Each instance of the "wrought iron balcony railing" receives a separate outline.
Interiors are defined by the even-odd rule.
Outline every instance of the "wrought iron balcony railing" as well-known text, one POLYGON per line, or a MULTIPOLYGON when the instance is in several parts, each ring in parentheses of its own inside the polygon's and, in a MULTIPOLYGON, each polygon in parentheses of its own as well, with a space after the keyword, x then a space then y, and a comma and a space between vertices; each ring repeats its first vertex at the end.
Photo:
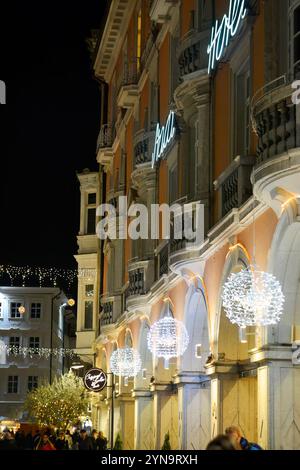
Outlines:
POLYGON ((111 124, 106 124, 102 126, 101 127, 97 142, 97 151, 102 148, 107 148, 112 147, 115 136, 115 127, 111 124))

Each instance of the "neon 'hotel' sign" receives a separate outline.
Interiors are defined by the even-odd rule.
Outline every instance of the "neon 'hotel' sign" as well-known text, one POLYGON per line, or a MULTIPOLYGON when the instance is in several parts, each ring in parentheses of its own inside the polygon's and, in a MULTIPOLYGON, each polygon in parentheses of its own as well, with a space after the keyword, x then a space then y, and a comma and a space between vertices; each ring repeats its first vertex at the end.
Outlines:
POLYGON ((207 52, 209 56, 208 73, 209 74, 215 69, 218 61, 224 56, 226 48, 228 47, 230 39, 236 35, 242 21, 246 17, 247 9, 245 6, 245 0, 230 0, 229 13, 224 15, 221 21, 217 20, 214 27, 212 28, 211 39, 207 52))
POLYGON ((176 132, 175 121, 175 112, 171 111, 166 122, 165 126, 160 127, 160 125, 158 122, 156 129, 154 148, 152 155, 152 168, 154 168, 156 162, 161 159, 167 147, 171 141, 174 137, 176 132))

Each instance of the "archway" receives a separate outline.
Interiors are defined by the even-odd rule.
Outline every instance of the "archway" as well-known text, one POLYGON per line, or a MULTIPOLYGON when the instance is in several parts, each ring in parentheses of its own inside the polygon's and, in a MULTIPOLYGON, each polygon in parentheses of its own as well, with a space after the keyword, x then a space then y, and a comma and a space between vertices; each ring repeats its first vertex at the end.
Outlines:
POLYGON ((153 449, 154 444, 153 443, 154 438, 153 433, 153 398, 150 389, 150 384, 153 373, 153 364, 152 355, 148 348, 147 339, 150 326, 146 319, 141 320, 138 342, 138 351, 140 355, 142 364, 142 371, 135 379, 133 396, 135 400, 135 441, 134 448, 138 450, 148 450, 153 449))
POLYGON ((296 349, 300 341, 300 246, 299 199, 293 199, 285 206, 274 234, 270 252, 268 269, 280 281, 285 298, 284 311, 279 324, 275 327, 265 328, 262 337, 262 346, 273 351, 273 361, 258 369, 258 389, 259 393, 258 414, 258 426, 263 429, 260 439, 260 444, 269 449, 284 450, 300 449, 300 419, 297 411, 300 406, 300 369, 292 363, 292 343, 296 349))
POLYGON ((238 326, 231 323, 226 316, 222 304, 222 293, 224 284, 231 273, 239 272, 249 266, 249 257, 243 245, 237 245, 229 250, 225 263, 219 293, 219 306, 215 320, 214 343, 214 357, 216 369, 218 371, 217 378, 214 382, 214 389, 212 393, 212 433, 224 432, 225 428, 232 425, 239 426, 243 434, 251 440, 257 441, 257 379, 255 367, 251 366, 249 353, 256 345, 256 327, 246 328, 246 342, 241 342, 238 326))
POLYGON ((183 356, 178 360, 178 369, 179 371, 177 380, 179 412, 179 445, 181 449, 190 450, 201 449, 205 448, 210 439, 210 379, 206 375, 205 366, 207 359, 210 354, 207 304, 205 294, 205 289, 200 278, 196 277, 189 281, 190 284, 186 294, 184 313, 184 323, 189 335, 189 344, 187 349, 183 356))

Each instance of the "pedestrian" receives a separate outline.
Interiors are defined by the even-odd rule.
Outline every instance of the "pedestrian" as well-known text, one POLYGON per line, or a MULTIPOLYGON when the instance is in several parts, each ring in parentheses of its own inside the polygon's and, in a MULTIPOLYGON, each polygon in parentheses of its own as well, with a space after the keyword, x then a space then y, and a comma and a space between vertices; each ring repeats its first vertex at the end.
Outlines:
POLYGON ((24 449, 27 450, 33 450, 34 446, 33 448, 33 438, 31 432, 29 432, 26 436, 25 440, 24 449))
POLYGON ((207 446, 206 450, 213 451, 223 450, 230 451, 235 451, 235 448, 232 443, 230 439, 227 435, 219 435, 210 442, 207 446))
POLYGON ((93 446, 93 450, 97 450, 97 442, 98 434, 97 430, 93 429, 91 435, 91 437, 90 438, 93 446))
POLYGON ((225 434, 228 436, 236 450, 264 450, 258 444, 251 442, 250 442, 244 437, 243 436, 239 427, 237 426, 230 426, 225 430, 225 434))
POLYGON ((81 450, 93 450, 93 445, 91 439, 87 434, 87 432, 84 428, 80 431, 80 435, 78 445, 78 449, 81 450))
POLYGON ((33 437, 33 448, 37 448, 36 447, 41 437, 41 434, 38 428, 35 432, 34 436, 33 437))
POLYGON ((69 448, 68 441, 66 440, 64 432, 60 431, 58 434, 58 438, 56 439, 55 446, 57 450, 69 450, 69 448))
POLYGON ((79 441, 80 437, 78 429, 76 429, 72 436, 72 450, 79 450, 79 441))
POLYGON ((15 435, 15 437, 16 445, 18 449, 24 449, 25 447, 25 440, 26 440, 25 436, 25 432, 23 430, 21 431, 17 431, 15 435))
POLYGON ((65 438, 68 444, 68 449, 71 450, 73 445, 73 442, 72 437, 69 430, 67 430, 66 433, 65 438))
POLYGON ((35 450, 51 451, 56 450, 55 446, 53 444, 46 433, 44 433, 39 439, 37 446, 36 445, 35 450))
POLYGON ((107 450, 107 446, 108 442, 107 438, 105 437, 102 431, 100 431, 97 438, 96 442, 97 446, 97 450, 101 451, 106 450, 107 450))
POLYGON ((17 447, 15 439, 13 433, 10 431, 8 430, 3 432, 3 438, 1 442, 1 450, 17 450, 17 447))

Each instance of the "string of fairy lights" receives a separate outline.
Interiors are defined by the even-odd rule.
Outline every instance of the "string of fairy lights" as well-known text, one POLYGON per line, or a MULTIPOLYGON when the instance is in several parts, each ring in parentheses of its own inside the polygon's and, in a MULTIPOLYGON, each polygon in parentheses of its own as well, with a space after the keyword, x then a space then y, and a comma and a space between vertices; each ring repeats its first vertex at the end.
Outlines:
POLYGON ((60 358, 67 357, 72 358, 76 357, 76 353, 72 349, 64 348, 45 348, 29 347, 25 347, 14 345, 10 345, 2 344, 0 347, 0 352, 5 352, 9 356, 19 356, 25 358, 29 357, 30 359, 37 358, 42 358, 47 359, 51 356, 60 358))
POLYGON ((26 287, 28 281, 33 282, 33 281, 38 283, 40 287, 51 285, 51 286, 55 287, 62 283, 66 284, 69 289, 72 287, 78 277, 92 278, 95 274, 94 269, 67 269, 54 267, 26 266, 4 265, 0 265, 0 279, 6 276, 9 278, 11 286, 19 286, 26 287))

